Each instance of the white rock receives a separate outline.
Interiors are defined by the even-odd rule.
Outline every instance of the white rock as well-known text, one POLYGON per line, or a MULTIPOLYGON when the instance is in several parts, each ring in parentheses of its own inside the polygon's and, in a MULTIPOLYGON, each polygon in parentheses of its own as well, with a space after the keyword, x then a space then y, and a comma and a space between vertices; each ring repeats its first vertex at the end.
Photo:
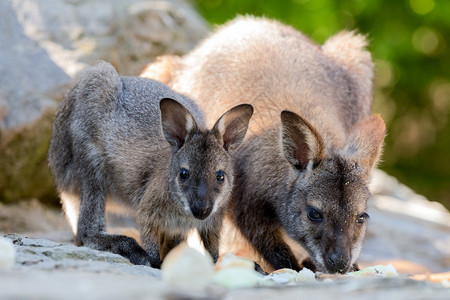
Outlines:
POLYGON ((296 276, 296 281, 299 282, 313 282, 316 280, 315 277, 315 273, 310 270, 306 268, 303 268, 303 269, 299 271, 297 278, 296 276))
POLYGON ((389 265, 378 265, 365 268, 358 271, 346 273, 350 276, 361 277, 371 276, 394 277, 398 277, 398 274, 395 268, 392 264, 387 264, 389 265))
POLYGON ((16 252, 15 248, 13 244, 10 240, 0 237, 0 269, 5 269, 9 270, 14 266, 15 262, 16 252))
POLYGON ((187 246, 188 244, 184 243, 171 250, 165 258, 161 267, 163 281, 172 286, 188 292, 200 292, 205 290, 213 281, 214 268, 213 261, 209 254, 203 255, 194 249, 187 246))
POLYGON ((228 268, 223 268, 215 272, 214 277, 214 282, 222 286, 226 287, 230 289, 243 288, 247 288, 257 286, 259 282, 264 276, 254 270, 243 267, 226 267, 228 268))
POLYGON ((298 273, 294 270, 288 268, 284 268, 275 271, 264 277, 265 278, 261 280, 261 285, 266 285, 268 286, 282 284, 282 285, 289 284, 293 284, 298 276, 298 273))
POLYGON ((219 270, 225 268, 236 267, 245 269, 254 270, 255 266, 255 264, 252 260, 242 257, 235 256, 233 253, 229 252, 221 256, 217 262, 214 269, 219 270))

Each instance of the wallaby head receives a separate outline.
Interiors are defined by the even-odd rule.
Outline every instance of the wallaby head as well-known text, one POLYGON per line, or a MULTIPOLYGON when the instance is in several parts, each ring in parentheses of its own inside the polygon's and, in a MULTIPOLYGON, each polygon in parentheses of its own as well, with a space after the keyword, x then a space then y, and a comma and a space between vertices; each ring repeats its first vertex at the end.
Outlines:
POLYGON ((253 109, 251 105, 243 104, 233 108, 222 115, 211 130, 200 130, 193 117, 185 107, 172 99, 164 99, 160 102, 162 130, 167 141, 172 146, 173 154, 170 164, 169 186, 171 197, 181 203, 186 211, 190 211, 194 217, 200 220, 206 219, 209 215, 225 204, 231 193, 233 182, 233 169, 231 157, 228 151, 237 148, 244 139, 253 109))
POLYGON ((294 178, 293 188, 280 210, 281 219, 288 235, 293 239, 303 245, 318 270, 331 273, 339 272, 344 274, 355 264, 360 252, 369 216, 366 211, 367 203, 371 196, 367 186, 369 181, 370 171, 377 161, 380 155, 385 133, 385 124, 378 115, 362 121, 356 125, 350 134, 347 142, 343 149, 331 152, 327 151, 320 135, 306 120, 291 111, 282 111, 281 116, 281 140, 284 156, 290 164, 294 173, 294 178))

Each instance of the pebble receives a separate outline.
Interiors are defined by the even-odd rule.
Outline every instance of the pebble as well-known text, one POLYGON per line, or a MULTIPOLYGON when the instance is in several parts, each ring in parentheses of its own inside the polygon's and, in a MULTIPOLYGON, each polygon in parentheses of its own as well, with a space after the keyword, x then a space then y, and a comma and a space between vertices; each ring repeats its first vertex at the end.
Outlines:
POLYGON ((0 237, 0 269, 11 270, 15 263, 16 253, 16 252, 15 248, 13 244, 10 240, 0 237))

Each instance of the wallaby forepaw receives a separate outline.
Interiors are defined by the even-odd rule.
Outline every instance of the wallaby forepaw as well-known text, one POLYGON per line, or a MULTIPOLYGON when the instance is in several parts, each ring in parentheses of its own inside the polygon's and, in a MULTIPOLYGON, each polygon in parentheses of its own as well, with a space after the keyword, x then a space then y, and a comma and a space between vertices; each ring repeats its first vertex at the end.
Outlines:
POLYGON ((260 265, 258 263, 254 262, 255 265, 254 270, 263 275, 268 275, 268 273, 264 271, 260 265))
POLYGON ((151 263, 150 257, 146 252, 142 250, 144 253, 141 252, 141 251, 134 253, 132 253, 129 257, 130 262, 136 265, 144 265, 150 267, 154 267, 151 263))
POLYGON ((317 270, 316 266, 314 264, 310 258, 308 257, 306 258, 302 261, 302 262, 300 266, 301 269, 306 268, 314 272, 318 271, 317 270))

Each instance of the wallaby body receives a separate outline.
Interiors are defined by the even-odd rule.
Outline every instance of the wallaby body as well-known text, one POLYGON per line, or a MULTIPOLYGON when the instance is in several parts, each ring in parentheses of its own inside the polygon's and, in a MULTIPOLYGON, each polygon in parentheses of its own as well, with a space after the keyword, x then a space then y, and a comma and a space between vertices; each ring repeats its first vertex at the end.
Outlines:
POLYGON ((61 102, 55 118, 49 152, 49 161, 64 208, 78 243, 100 250, 109 251, 123 255, 136 264, 148 264, 157 268, 169 250, 185 239, 188 231, 197 228, 206 249, 216 260, 218 255, 219 235, 226 204, 231 194, 233 179, 232 163, 229 151, 239 145, 244 137, 252 110, 251 105, 242 105, 227 112, 218 121, 212 130, 205 130, 203 115, 191 100, 174 92, 160 82, 138 77, 120 77, 111 65, 104 63, 83 72, 74 86, 61 102), (119 201, 129 207, 134 212, 141 235, 143 248, 133 239, 125 236, 108 234, 105 230, 105 201, 107 197, 119 201))
POLYGON ((297 269, 301 267, 286 241, 287 238, 307 250, 312 263, 307 266, 323 272, 346 272, 355 267, 366 229, 367 205, 370 194, 367 187, 371 170, 378 160, 385 133, 385 124, 378 115, 371 117, 373 64, 369 53, 365 50, 366 42, 363 36, 345 31, 330 38, 321 48, 299 32, 276 21, 247 17, 232 21, 219 29, 185 57, 166 56, 149 65, 141 76, 160 79, 177 91, 194 98, 201 108, 208 108, 207 123, 211 124, 220 111, 244 101, 253 105, 255 112, 249 127, 249 137, 240 148, 235 162, 237 179, 228 211, 228 217, 273 270, 286 267, 297 269))

